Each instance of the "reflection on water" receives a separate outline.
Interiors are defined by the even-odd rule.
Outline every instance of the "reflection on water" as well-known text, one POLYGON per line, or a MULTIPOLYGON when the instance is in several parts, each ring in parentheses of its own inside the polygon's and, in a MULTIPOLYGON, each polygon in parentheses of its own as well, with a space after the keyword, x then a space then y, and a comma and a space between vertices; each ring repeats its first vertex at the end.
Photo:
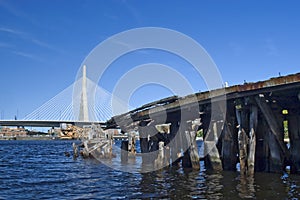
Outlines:
POLYGON ((257 197, 255 195, 256 188, 255 190, 255 183, 254 181, 255 179, 253 175, 248 176, 244 175, 239 175, 237 179, 238 179, 238 182, 236 188, 238 192, 239 196, 239 197, 244 198, 253 198, 257 197))
MULTIPOLYGON (((214 172, 206 171, 203 162, 201 162, 201 171, 190 171, 175 167, 163 169, 155 172, 145 173, 131 173, 119 171, 110 168, 96 160, 84 159, 79 158, 75 160, 64 155, 64 151, 71 151, 72 147, 72 141, 0 141, 0 199, 117 199, 242 199, 246 198, 257 199, 298 199, 300 196, 300 175, 256 173, 253 177, 242 176, 237 172, 214 172)), ((141 167, 139 158, 133 159, 127 166, 128 171, 134 167, 138 168, 141 167)), ((118 161, 110 161, 115 165, 122 165, 118 161)))
POLYGON ((191 171, 187 172, 180 169, 169 168, 155 172, 141 174, 142 178, 140 185, 141 190, 142 194, 139 198, 158 198, 187 199, 193 198, 198 199, 202 199, 206 197, 205 192, 206 191, 205 180, 203 176, 199 176, 199 172, 193 172, 191 171))

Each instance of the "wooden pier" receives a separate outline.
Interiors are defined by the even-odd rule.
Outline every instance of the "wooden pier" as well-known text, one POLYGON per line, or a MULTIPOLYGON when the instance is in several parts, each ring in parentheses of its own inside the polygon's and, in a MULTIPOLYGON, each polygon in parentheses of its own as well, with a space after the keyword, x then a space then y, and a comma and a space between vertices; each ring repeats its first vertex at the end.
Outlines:
MULTIPOLYGON (((198 131, 202 131, 204 135, 204 159, 206 168, 212 170, 236 170, 239 164, 240 174, 252 174, 256 172, 281 172, 289 166, 291 173, 300 173, 300 74, 293 74, 254 83, 247 83, 194 94, 183 97, 174 96, 150 103, 124 114, 112 117, 106 124, 106 129, 119 128, 123 131, 131 134, 135 131, 139 133, 142 156, 144 165, 166 166, 170 164, 177 165, 181 162, 182 167, 200 170, 198 150, 195 139, 198 131), (290 142, 288 146, 283 140, 288 138, 290 142)), ((134 153, 134 141, 130 139, 127 143, 122 144, 123 149, 134 153)))

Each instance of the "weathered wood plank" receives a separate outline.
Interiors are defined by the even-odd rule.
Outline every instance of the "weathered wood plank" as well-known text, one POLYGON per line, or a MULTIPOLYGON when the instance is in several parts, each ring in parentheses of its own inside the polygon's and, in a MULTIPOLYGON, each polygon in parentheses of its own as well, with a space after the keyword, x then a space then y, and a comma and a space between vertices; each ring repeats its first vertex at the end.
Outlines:
POLYGON ((129 155, 130 157, 134 157, 136 154, 136 145, 135 147, 136 143, 135 133, 134 131, 130 131, 128 134, 128 149, 129 155))
POLYGON ((128 141, 122 141, 121 144, 121 163, 125 164, 126 163, 128 162, 128 141))
POLYGON ((188 127, 186 121, 181 120, 180 123, 179 132, 181 140, 181 147, 183 152, 182 163, 182 167, 185 168, 190 168, 192 167, 189 154, 189 145, 188 138, 186 136, 186 132, 188 131, 188 127))
POLYGON ((192 168, 196 170, 199 170, 200 168, 200 162, 198 150, 196 142, 196 131, 198 128, 197 124, 196 126, 191 120, 187 122, 183 122, 182 125, 184 128, 185 129, 184 134, 183 141, 184 139, 186 145, 184 148, 185 150, 184 155, 182 161, 182 166, 185 168, 192 168))
POLYGON ((281 133, 280 129, 272 111, 270 107, 266 102, 265 98, 263 97, 256 96, 255 98, 256 102, 263 114, 268 124, 271 131, 274 135, 283 153, 283 154, 287 161, 288 160, 290 159, 290 154, 287 148, 287 147, 284 143, 282 135, 284 133, 281 133))
POLYGON ((180 148, 181 141, 181 137, 179 131, 178 122, 173 122, 171 123, 170 132, 170 140, 169 145, 171 149, 171 155, 172 165, 176 165, 179 166, 179 160, 181 157, 181 146, 180 148))
POLYGON ((73 158, 75 159, 79 156, 78 151, 78 147, 73 141, 72 145, 73 149, 73 158))
POLYGON ((190 158, 192 166, 193 169, 196 170, 200 170, 200 161, 199 157, 198 148, 196 142, 196 131, 189 131, 190 142, 190 146, 189 150, 190 148, 189 154, 190 152, 190 158))
POLYGON ((240 168, 240 172, 243 176, 244 175, 247 173, 247 163, 248 153, 247 149, 248 141, 248 137, 245 130, 246 128, 247 117, 246 112, 244 108, 244 102, 241 100, 237 100, 236 103, 236 116, 238 124, 238 138, 239 154, 240 168))
POLYGON ((299 154, 300 146, 300 117, 294 114, 288 117, 288 126, 290 142, 291 161, 291 173, 296 173, 300 174, 300 152, 299 154))
POLYGON ((147 127, 139 127, 140 146, 141 149, 142 161, 143 164, 147 164, 149 163, 149 159, 148 158, 147 153, 149 153, 149 143, 148 138, 147 127))
POLYGON ((221 161, 219 152, 216 146, 218 140, 217 131, 218 133, 217 126, 217 122, 211 122, 208 126, 210 127, 208 128, 204 139, 204 147, 205 163, 207 168, 210 169, 217 171, 219 171, 223 170, 222 163, 221 161))
POLYGON ((264 118, 259 117, 256 134, 256 151, 257 153, 255 155, 255 170, 261 172, 263 171, 267 171, 268 159, 269 152, 266 135, 268 134, 267 132, 268 126, 264 118))
MULTIPOLYGON (((222 165, 224 170, 232 170, 232 171, 236 170, 237 158, 237 156, 236 156, 238 153, 237 148, 238 148, 236 143, 237 137, 233 135, 238 133, 234 133, 233 127, 234 123, 228 123, 226 120, 224 127, 222 135, 222 159, 222 165)), ((227 117, 227 121, 228 119, 230 117, 227 117)))
POLYGON ((250 122, 249 145, 249 153, 247 162, 248 166, 248 173, 250 174, 254 174, 255 162, 256 144, 256 131, 258 119, 258 108, 255 106, 257 105, 251 105, 250 110, 250 122))
POLYGON ((156 170, 159 169, 163 168, 165 165, 165 156, 164 147, 164 143, 165 142, 161 141, 159 143, 158 155, 156 160, 155 161, 155 168, 156 170))
POLYGON ((272 132, 271 130, 269 131, 268 131, 266 136, 267 138, 267 143, 269 147, 269 159, 268 168, 268 172, 277 173, 282 173, 282 172, 284 169, 284 161, 283 157, 284 157, 283 153, 278 144, 278 141, 276 137, 272 132))

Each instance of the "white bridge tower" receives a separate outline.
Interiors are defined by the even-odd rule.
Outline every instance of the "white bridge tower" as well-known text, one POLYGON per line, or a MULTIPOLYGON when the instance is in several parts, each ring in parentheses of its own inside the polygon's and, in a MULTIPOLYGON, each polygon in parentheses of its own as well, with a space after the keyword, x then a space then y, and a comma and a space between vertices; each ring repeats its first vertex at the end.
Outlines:
POLYGON ((80 121, 89 121, 88 103, 87 92, 87 84, 86 69, 86 65, 83 66, 82 83, 82 89, 80 105, 79 120, 80 121))

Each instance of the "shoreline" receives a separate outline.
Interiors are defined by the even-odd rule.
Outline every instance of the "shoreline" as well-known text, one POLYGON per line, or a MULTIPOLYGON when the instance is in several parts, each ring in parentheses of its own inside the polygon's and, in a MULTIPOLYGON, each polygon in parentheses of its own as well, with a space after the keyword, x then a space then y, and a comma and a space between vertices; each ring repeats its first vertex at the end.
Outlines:
POLYGON ((24 137, 16 136, 10 137, 12 136, 7 137, 3 136, 5 137, 0 137, 0 140, 63 140, 58 137, 48 136, 30 136, 24 137))

